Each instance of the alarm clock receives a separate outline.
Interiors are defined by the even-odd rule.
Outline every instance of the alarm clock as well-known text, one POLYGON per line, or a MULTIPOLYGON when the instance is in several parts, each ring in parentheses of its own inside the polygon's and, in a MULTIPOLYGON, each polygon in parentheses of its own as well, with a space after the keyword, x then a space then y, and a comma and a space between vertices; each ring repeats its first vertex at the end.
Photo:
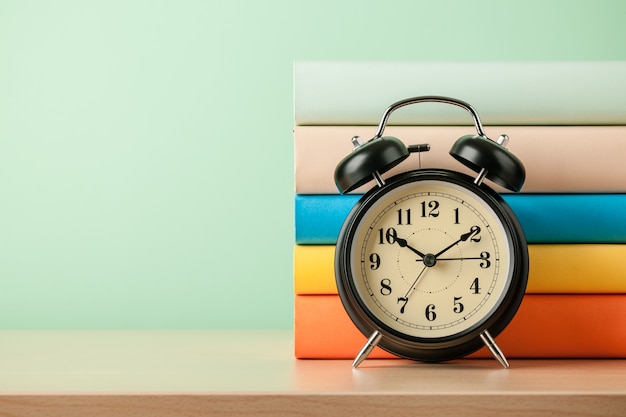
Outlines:
POLYGON ((454 98, 438 96, 419 96, 396 102, 386 109, 375 136, 366 142, 357 137, 351 138, 355 149, 336 166, 335 181, 340 193, 348 193, 374 180, 374 187, 365 193, 349 213, 339 233, 335 253, 335 272, 338 291, 342 304, 353 323, 368 339, 352 364, 356 368, 376 346, 402 358, 425 362, 441 362, 467 356, 485 345, 503 367, 509 368, 508 361, 494 339, 510 322, 516 313, 525 293, 529 266, 527 244, 522 228, 514 213, 498 193, 483 182, 487 179, 513 192, 521 190, 525 177, 524 165, 506 148, 508 137, 502 134, 496 142, 486 136, 477 113, 468 103, 454 98), (404 106, 426 102, 449 104, 463 108, 472 116, 478 135, 464 135, 453 144, 449 154, 476 173, 474 177, 447 169, 416 169, 384 179, 381 175, 413 154, 428 151, 431 146, 424 144, 407 146, 397 138, 382 135, 392 112, 404 106))

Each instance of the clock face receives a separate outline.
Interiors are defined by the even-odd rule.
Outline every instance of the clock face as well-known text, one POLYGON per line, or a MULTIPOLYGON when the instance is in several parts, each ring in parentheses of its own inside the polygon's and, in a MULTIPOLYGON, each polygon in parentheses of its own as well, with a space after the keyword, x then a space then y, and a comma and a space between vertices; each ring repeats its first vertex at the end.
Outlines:
POLYGON ((375 193, 353 211, 352 222, 342 234, 338 246, 346 256, 343 271, 344 279, 337 282, 344 300, 349 293, 351 317, 365 317, 366 327, 384 331, 400 339, 422 343, 450 341, 478 331, 489 319, 498 318, 504 308, 509 310, 505 326, 516 310, 521 298, 520 294, 509 308, 512 290, 524 292, 525 280, 520 288, 520 270, 515 264, 526 264, 527 260, 519 250, 518 230, 512 229, 505 213, 470 182, 458 180, 458 176, 445 174, 410 177, 386 184, 384 192, 375 193))

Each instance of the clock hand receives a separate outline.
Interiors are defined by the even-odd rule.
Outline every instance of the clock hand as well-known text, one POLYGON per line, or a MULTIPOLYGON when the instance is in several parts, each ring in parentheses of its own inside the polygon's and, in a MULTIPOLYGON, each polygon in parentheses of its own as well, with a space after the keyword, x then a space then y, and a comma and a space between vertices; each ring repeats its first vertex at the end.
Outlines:
POLYGON ((469 238, 480 231, 480 227, 479 229, 478 226, 472 226, 469 232, 462 234, 459 239, 442 250, 433 256, 437 258, 451 248, 461 242, 467 241, 469 238))
POLYGON ((406 239, 401 239, 403 238, 396 237, 395 240, 398 244, 400 246, 404 248, 405 247, 407 248, 422 258, 426 257, 423 253, 409 245, 406 239))
POLYGON ((483 257, 458 257, 456 258, 440 258, 436 260, 438 261, 442 261, 461 260, 484 260, 487 258, 483 257))
POLYGON ((480 263, 480 266, 484 268, 489 268, 489 265, 490 267, 492 261, 490 259, 490 253, 485 251, 480 253, 480 256, 476 257, 467 257, 447 258, 437 259, 437 261, 459 260, 481 260, 485 262, 480 263))
POLYGON ((428 267, 426 264, 417 276, 404 296, 405 297, 399 297, 398 299, 398 303, 403 302, 405 302, 404 303, 399 311, 403 314, 410 295, 413 292, 418 281, 428 267))

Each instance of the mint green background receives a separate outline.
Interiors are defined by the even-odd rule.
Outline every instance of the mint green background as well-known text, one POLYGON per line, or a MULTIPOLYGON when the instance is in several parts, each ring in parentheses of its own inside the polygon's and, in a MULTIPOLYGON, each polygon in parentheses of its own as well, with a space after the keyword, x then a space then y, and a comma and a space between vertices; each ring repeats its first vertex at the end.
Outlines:
POLYGON ((626 60, 626 1, 392 1, 287 0, 253 1, 0 1, 0 328, 289 328, 292 324, 293 169, 292 120, 292 63, 301 60, 626 60))

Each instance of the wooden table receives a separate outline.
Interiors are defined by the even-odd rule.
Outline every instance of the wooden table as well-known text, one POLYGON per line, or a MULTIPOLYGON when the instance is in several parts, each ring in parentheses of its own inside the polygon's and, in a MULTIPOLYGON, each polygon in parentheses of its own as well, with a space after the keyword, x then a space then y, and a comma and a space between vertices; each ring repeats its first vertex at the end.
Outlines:
POLYGON ((426 364, 400 360, 366 360, 359 369, 352 369, 350 361, 296 360, 293 355, 292 332, 287 330, 115 331, 6 331, 0 331, 0 416, 130 416, 236 416, 253 415, 276 416, 288 415, 307 416, 475 416, 591 416, 606 417, 626 415, 626 360, 510 360, 511 369, 504 369, 494 360, 462 360, 439 364, 426 364))

